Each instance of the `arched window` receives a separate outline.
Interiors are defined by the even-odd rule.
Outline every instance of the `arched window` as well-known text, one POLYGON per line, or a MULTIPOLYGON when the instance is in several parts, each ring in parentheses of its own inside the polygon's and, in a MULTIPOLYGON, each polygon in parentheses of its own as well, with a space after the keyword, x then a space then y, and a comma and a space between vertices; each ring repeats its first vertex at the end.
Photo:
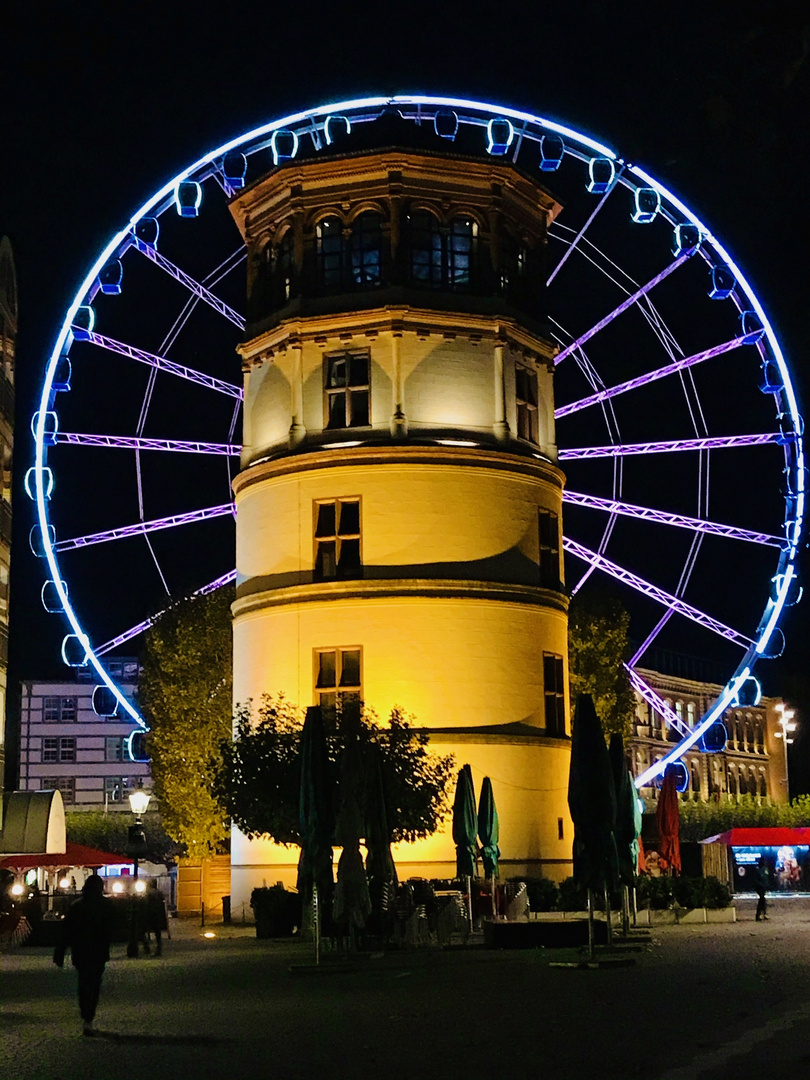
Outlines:
POLYGON ((765 752, 763 724, 758 720, 755 726, 755 733, 756 749, 758 753, 762 754, 765 752))
POLYGON ((272 271, 277 302, 282 305, 288 302, 291 297, 294 260, 294 243, 292 229, 287 229, 275 249, 272 271))
POLYGON ((374 211, 366 211, 356 217, 350 228, 346 228, 337 216, 325 217, 316 227, 316 246, 320 283, 326 291, 350 290, 380 286, 382 278, 382 235, 380 215, 374 211))
POLYGON ((465 290, 469 288, 473 277, 473 268, 478 229, 476 223, 468 218, 459 216, 453 219, 449 226, 442 226, 434 215, 426 211, 418 211, 409 216, 408 226, 410 257, 410 275, 413 282, 429 288, 465 290))
POLYGON ((680 700, 676 700, 674 704, 674 710, 677 717, 680 721, 683 721, 684 703, 680 700))
POLYGON ((695 703, 690 701, 686 704, 687 722, 690 727, 694 727, 696 719, 696 707, 695 703))
POLYGON ((379 214, 373 211, 368 211, 359 215, 352 224, 350 244, 351 254, 351 273, 352 281, 355 286, 374 287, 381 284, 382 244, 381 219, 379 214))
POLYGON ((764 798, 767 798, 768 792, 766 775, 764 770, 760 770, 759 777, 759 795, 764 798))
POLYGON ((728 774, 728 782, 729 794, 735 796, 738 794, 738 788, 736 771, 734 767, 730 767, 728 774))
POLYGON ((324 218, 316 227, 317 254, 320 284, 327 289, 335 289, 341 287, 345 279, 348 260, 349 249, 342 222, 337 216, 324 218))

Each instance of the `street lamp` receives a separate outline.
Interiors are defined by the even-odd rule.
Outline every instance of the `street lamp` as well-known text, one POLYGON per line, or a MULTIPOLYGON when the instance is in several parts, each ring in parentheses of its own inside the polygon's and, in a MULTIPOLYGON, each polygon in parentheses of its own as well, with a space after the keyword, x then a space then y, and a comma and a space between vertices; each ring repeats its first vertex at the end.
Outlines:
MULTIPOLYGON (((134 860, 134 887, 135 893, 139 893, 138 885, 139 857, 145 854, 147 849, 145 832, 143 828, 142 815, 146 812, 151 796, 141 788, 137 788, 129 796, 130 807, 136 821, 128 829, 128 850, 134 860)), ((138 933, 138 909, 136 897, 132 896, 129 901, 130 907, 130 932, 127 953, 127 958, 138 958, 139 954, 138 933)))
POLYGON ((782 702, 775 706, 775 711, 779 713, 779 723, 782 728, 774 733, 775 737, 783 739, 785 755, 785 776, 786 798, 789 804, 789 781, 788 746, 793 743, 792 733, 796 731, 798 725, 792 720, 795 715, 795 710, 787 708, 786 703, 782 702))

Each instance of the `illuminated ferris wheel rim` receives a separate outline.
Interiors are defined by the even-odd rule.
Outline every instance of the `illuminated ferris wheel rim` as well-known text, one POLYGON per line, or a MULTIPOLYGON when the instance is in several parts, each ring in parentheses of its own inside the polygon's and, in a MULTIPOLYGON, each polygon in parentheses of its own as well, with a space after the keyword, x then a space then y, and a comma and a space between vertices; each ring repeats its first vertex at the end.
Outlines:
POLYGON ((804 464, 801 419, 788 367, 772 325, 746 277, 708 227, 679 198, 642 168, 624 160, 607 146, 563 124, 519 110, 461 98, 425 95, 397 95, 390 97, 368 97, 324 104, 271 121, 215 148, 170 180, 130 218, 128 224, 111 238, 81 284, 65 316, 45 372, 38 411, 34 417, 35 459, 32 484, 25 483, 34 496, 43 551, 53 585, 74 636, 84 653, 84 666, 89 664, 122 708, 144 730, 145 722, 102 665, 78 619, 60 571, 48 515, 48 502, 53 475, 46 473, 47 447, 47 418, 52 408, 56 366, 72 339, 72 328, 78 308, 94 299, 100 273, 111 258, 131 245, 135 227, 142 219, 164 212, 173 202, 183 181, 201 182, 219 172, 223 157, 232 152, 252 153, 270 146, 275 156, 274 134, 291 131, 297 143, 299 136, 309 134, 318 141, 330 116, 359 122, 376 119, 385 108, 416 109, 413 119, 432 120, 438 111, 455 111, 459 122, 487 127, 491 151, 493 121, 508 121, 511 137, 515 134, 536 141, 546 133, 565 139, 565 151, 585 160, 597 156, 612 163, 616 181, 627 187, 643 187, 656 193, 662 214, 674 225, 676 216, 698 230, 702 255, 710 247, 719 262, 730 270, 760 324, 781 380, 782 428, 789 428, 793 443, 794 511, 784 521, 786 537, 772 591, 759 625, 758 634, 714 704, 688 736, 635 781, 641 788, 695 745, 728 707, 737 703, 743 684, 750 678, 755 661, 765 653, 796 580, 795 565, 804 512, 804 464))

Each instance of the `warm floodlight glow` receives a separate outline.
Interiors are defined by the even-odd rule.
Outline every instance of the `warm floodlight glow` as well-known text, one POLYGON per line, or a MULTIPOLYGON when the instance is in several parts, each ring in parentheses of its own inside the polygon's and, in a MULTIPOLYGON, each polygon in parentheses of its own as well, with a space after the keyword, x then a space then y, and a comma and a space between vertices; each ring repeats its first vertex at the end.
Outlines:
POLYGON ((120 894, 124 892, 124 887, 122 882, 117 881, 113 883, 112 890, 113 894, 120 894))
POLYGON ((211 931, 206 931, 202 936, 207 939, 212 939, 216 937, 215 933, 211 931))
POLYGON ((437 440, 440 445, 462 447, 475 447, 479 444, 474 441, 449 439, 440 439, 442 440, 437 440))
POLYGON ((134 888, 135 892, 139 894, 143 894, 146 890, 146 883, 141 879, 135 881, 134 888))
POLYGON ((137 789, 128 796, 132 813, 139 817, 146 812, 151 796, 142 789, 137 789))
POLYGON ((12 886, 11 891, 12 895, 19 896, 23 894, 24 888, 22 884, 17 882, 12 886))
POLYGON ((59 887, 63 889, 68 889, 71 883, 69 878, 65 876, 65 877, 61 878, 59 882, 59 887))

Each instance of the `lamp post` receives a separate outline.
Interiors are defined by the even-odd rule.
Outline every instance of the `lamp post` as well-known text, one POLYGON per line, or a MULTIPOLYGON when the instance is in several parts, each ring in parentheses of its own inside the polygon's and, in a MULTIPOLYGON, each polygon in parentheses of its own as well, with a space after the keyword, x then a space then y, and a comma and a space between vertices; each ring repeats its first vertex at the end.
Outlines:
POLYGON ((792 733, 797 729, 797 725, 793 720, 795 710, 787 708, 786 703, 782 702, 775 706, 775 711, 779 713, 779 723, 782 728, 774 733, 775 737, 783 740, 785 757, 785 777, 786 799, 789 804, 789 777, 788 746, 793 743, 792 733))
POLYGON ((138 958, 139 954, 138 885, 139 857, 146 853, 146 839, 143 827, 142 815, 146 812, 151 796, 140 787, 129 795, 130 808, 135 818, 134 824, 128 829, 128 849, 134 860, 134 884, 135 894, 129 899, 129 940, 127 948, 127 958, 138 958))

